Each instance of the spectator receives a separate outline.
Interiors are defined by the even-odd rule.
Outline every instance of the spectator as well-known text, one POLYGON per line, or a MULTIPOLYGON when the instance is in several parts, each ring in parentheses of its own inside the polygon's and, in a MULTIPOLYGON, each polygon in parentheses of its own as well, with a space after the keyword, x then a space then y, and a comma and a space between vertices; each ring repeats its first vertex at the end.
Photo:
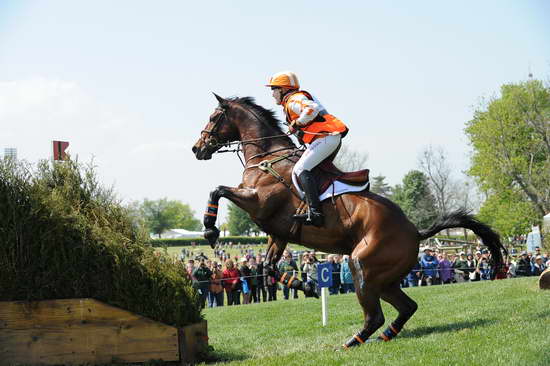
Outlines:
POLYGON ((198 267, 194 269, 193 274, 194 279, 195 277, 194 286, 197 290, 199 297, 201 308, 204 308, 208 297, 210 286, 210 281, 212 277, 212 271, 207 267, 204 259, 201 259, 198 267))
POLYGON ((533 270, 532 274, 535 276, 540 276, 542 273, 546 268, 546 266, 541 255, 539 255, 535 257, 535 262, 533 265, 533 270))
POLYGON ((453 266, 455 273, 455 281, 458 282, 462 282, 467 281, 467 274, 469 273, 467 269, 468 265, 466 257, 464 252, 460 252, 458 259, 456 259, 453 265, 453 266))
POLYGON ((421 282, 428 286, 433 284, 434 280, 436 279, 437 273, 437 264, 438 266, 437 260, 432 251, 431 248, 425 248, 424 253, 421 258, 421 267, 423 272, 422 275, 421 282))
POLYGON ((257 294, 256 296, 259 302, 261 297, 263 302, 267 302, 267 294, 265 285, 266 283, 266 278, 264 275, 264 259, 259 253, 256 257, 256 262, 257 270, 256 268, 257 276, 257 294))
POLYGON ((525 276, 530 276, 532 272, 531 269, 531 265, 527 252, 523 251, 519 260, 516 267, 516 274, 518 277, 525 276))
POLYGON ((439 255, 438 267, 439 275, 442 284, 450 284, 453 278, 453 274, 452 265, 450 261, 448 260, 447 256, 448 255, 444 252, 439 255))
POLYGON ((304 268, 307 264, 309 260, 309 252, 305 252, 302 257, 302 260, 300 264, 300 268, 301 278, 302 282, 307 282, 307 274, 304 268))
POLYGON ((260 301, 257 295, 257 289, 258 279, 257 264, 255 258, 255 257, 250 256, 249 263, 249 267, 251 271, 250 284, 250 290, 251 302, 252 302, 256 303, 260 301))
POLYGON ((477 252, 476 250, 475 256, 476 264, 476 268, 479 267, 479 263, 481 260, 482 256, 482 252, 479 250, 477 252))
POLYGON ((320 294, 320 288, 318 287, 317 276, 317 270, 318 262, 315 261, 315 257, 311 255, 307 258, 308 262, 304 265, 303 271, 304 270, 306 274, 306 282, 315 288, 318 295, 320 294))
POLYGON ((420 285, 422 274, 420 262, 417 260, 415 264, 407 276, 406 279, 409 287, 415 287, 420 285))
POLYGON ((530 257, 532 264, 534 264, 537 256, 541 256, 542 258, 541 251, 540 247, 536 246, 535 248, 535 252, 533 256, 530 257))
POLYGON ((240 282, 240 273, 238 269, 234 267, 234 262, 230 259, 228 259, 225 264, 226 268, 223 272, 223 279, 222 283, 227 295, 227 300, 228 306, 240 304, 240 289, 241 291, 240 282))
POLYGON ((248 264, 246 257, 242 257, 240 261, 241 261, 240 274, 241 272, 241 290, 243 298, 243 304, 249 304, 251 296, 251 284, 252 272, 248 264))
POLYGON ((319 261, 316 256, 316 252, 314 250, 310 252, 309 257, 313 259, 313 262, 318 263, 319 263, 319 261))
POLYGON ((482 255, 477 265, 477 270, 482 280, 489 280, 490 278, 490 269, 489 260, 487 254, 482 254, 482 255))
POLYGON ((348 255, 344 255, 342 260, 341 267, 340 278, 342 286, 343 292, 344 293, 355 292, 353 279, 349 264, 349 257, 348 255))
POLYGON ((220 267, 216 261, 213 261, 211 266, 212 276, 209 295, 208 300, 208 307, 214 307, 223 306, 224 300, 223 288, 222 283, 223 273, 220 267))
MULTIPOLYGON (((290 253, 287 249, 283 253, 283 257, 279 263, 278 268, 281 274, 286 273, 289 278, 293 276, 297 276, 298 270, 297 266, 290 253)), ((283 293, 285 300, 289 300, 289 293, 290 289, 286 286, 283 285, 283 293)), ((293 289, 293 298, 298 298, 297 289, 293 289)))
POLYGON ((189 276, 189 277, 192 281, 196 281, 195 280, 193 276, 193 273, 195 268, 194 265, 194 261, 190 259, 186 265, 186 270, 189 276))
POLYGON ((508 268, 507 273, 507 278, 511 278, 516 277, 516 263, 515 258, 509 257, 508 257, 506 261, 507 267, 508 268))
POLYGON ((481 279, 476 277, 478 277, 478 273, 476 271, 477 266, 477 262, 473 255, 468 253, 467 258, 467 267, 465 270, 467 277, 468 280, 473 281, 479 280, 481 279))
POLYGON ((332 285, 329 289, 329 294, 331 295, 335 295, 339 293, 341 283, 340 278, 341 265, 338 262, 338 255, 329 255, 328 257, 328 261, 331 265, 332 275, 332 285))

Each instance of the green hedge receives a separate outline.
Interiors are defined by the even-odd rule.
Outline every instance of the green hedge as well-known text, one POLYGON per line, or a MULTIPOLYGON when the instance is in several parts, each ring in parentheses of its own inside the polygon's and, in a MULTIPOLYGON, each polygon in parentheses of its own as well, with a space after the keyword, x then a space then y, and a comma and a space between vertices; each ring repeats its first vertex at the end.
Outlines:
POLYGON ((0 163, 0 300, 7 301, 58 299, 91 297, 164 323, 180 327, 202 320, 197 295, 181 263, 173 263, 169 257, 157 252, 148 244, 149 238, 111 191, 100 186, 92 165, 83 166, 73 160, 60 163, 42 162, 35 168, 24 162, 17 162, 12 159, 2 159, 0 163))
MULTIPOLYGON (((182 239, 153 239, 148 242, 154 247, 160 247, 191 246, 193 242, 197 245, 208 245, 208 241, 203 238, 186 238, 182 239)), ((220 237, 219 242, 223 244, 224 243, 232 242, 234 244, 240 243, 241 244, 267 244, 267 237, 265 236, 250 237, 244 236, 227 236, 225 237, 220 237)))

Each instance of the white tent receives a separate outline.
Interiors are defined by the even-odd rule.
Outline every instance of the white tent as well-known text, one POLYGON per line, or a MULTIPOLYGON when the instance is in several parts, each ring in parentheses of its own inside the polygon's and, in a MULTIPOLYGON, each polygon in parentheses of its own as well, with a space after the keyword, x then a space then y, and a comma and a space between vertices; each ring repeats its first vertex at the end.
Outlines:
POLYGON ((165 231, 161 234, 161 238, 168 239, 190 238, 203 238, 204 233, 201 231, 190 231, 183 229, 170 229, 165 231))
POLYGON ((550 230, 550 213, 549 213, 543 217, 543 228, 550 230))

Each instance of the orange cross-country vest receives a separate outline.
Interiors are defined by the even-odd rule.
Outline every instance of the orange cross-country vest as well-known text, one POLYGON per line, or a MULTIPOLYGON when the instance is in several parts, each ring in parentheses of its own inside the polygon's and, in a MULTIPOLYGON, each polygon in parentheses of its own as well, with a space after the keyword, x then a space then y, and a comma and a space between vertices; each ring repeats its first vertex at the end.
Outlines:
MULTIPOLYGON (((338 132, 344 137, 347 133, 349 129, 347 127, 341 120, 323 110, 322 110, 312 122, 303 127, 297 126, 303 132, 302 141, 309 144, 317 138, 324 137, 321 133, 331 133, 338 132), (317 135, 318 133, 322 135, 317 135)), ((289 123, 299 117, 288 107, 289 103, 287 103, 291 96, 297 93, 301 93, 311 100, 314 100, 312 96, 309 92, 302 90, 288 94, 283 101, 285 114, 288 123, 289 123)))

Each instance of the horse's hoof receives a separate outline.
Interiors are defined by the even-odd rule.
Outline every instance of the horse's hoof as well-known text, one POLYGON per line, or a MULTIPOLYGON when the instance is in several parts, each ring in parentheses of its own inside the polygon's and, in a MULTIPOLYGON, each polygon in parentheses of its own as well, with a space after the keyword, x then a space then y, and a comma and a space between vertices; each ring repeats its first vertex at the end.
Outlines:
POLYGON ((214 250, 218 237, 219 239, 220 232, 218 228, 214 226, 214 227, 206 229, 204 232, 204 238, 207 239, 212 249, 213 248, 214 250))

